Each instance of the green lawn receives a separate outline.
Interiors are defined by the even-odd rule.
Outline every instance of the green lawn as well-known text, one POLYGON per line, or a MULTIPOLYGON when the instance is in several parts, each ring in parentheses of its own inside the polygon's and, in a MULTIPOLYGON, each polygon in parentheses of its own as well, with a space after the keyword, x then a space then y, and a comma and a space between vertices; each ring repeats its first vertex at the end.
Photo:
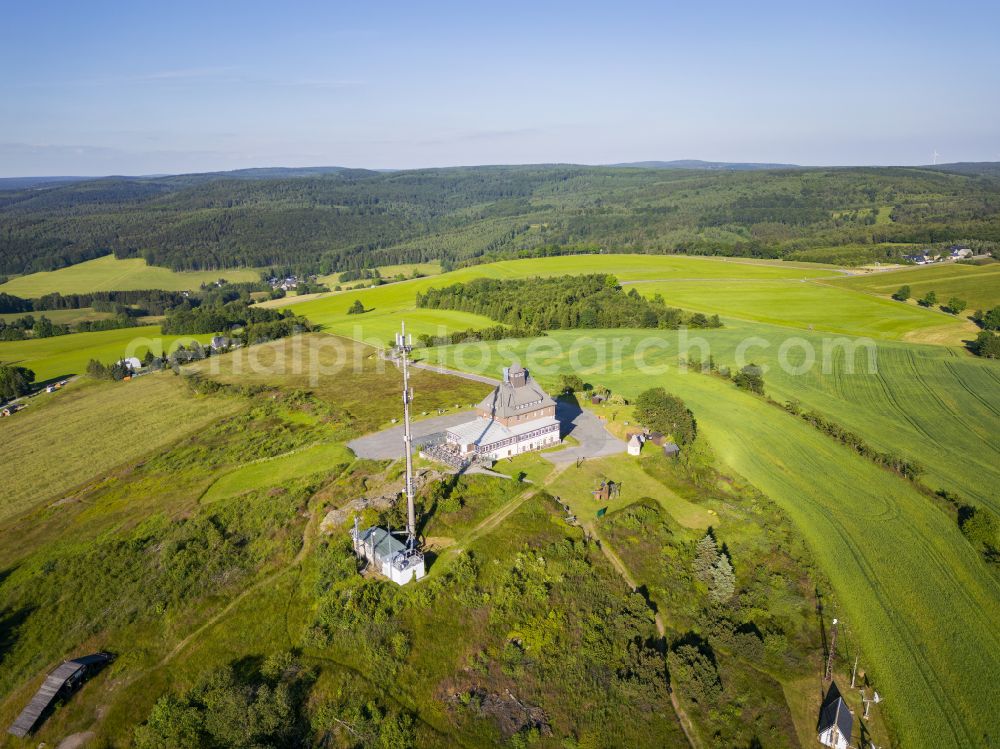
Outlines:
POLYGON ((39 382, 54 378, 85 372, 88 361, 93 358, 108 364, 127 356, 143 357, 148 349, 158 356, 165 350, 171 350, 178 342, 185 343, 196 340, 204 344, 211 339, 211 335, 182 336, 161 334, 159 326, 142 326, 89 333, 77 333, 34 340, 7 342, 0 342, 0 361, 27 367, 34 371, 39 382))
POLYGON ((951 296, 957 296, 968 304, 966 315, 977 309, 987 309, 1000 305, 1000 263, 978 266, 955 263, 946 263, 844 277, 830 280, 831 285, 889 296, 905 285, 909 285, 914 299, 922 297, 931 290, 936 293, 939 303, 945 304, 951 296))
POLYGON ((232 281, 259 281, 259 272, 254 269, 237 269, 175 272, 167 268, 147 265, 145 259, 132 259, 118 260, 113 254, 50 272, 40 272, 15 278, 0 286, 0 292, 26 298, 36 298, 49 293, 80 294, 96 291, 157 289, 177 291, 197 290, 202 283, 210 283, 222 278, 232 281))
POLYGON ((291 480, 321 472, 328 472, 336 466, 349 464, 355 457, 341 442, 315 445, 279 457, 262 460, 244 465, 219 477, 202 497, 202 503, 210 503, 228 497, 265 487, 275 487, 291 480))
MULTIPOLYGON (((762 490, 783 508, 806 538, 837 593, 828 610, 844 619, 863 645, 869 673, 886 699, 885 705, 902 745, 978 746, 992 729, 989 716, 1000 695, 1000 633, 994 624, 1000 616, 1000 586, 960 533, 954 521, 907 482, 865 460, 798 419, 714 376, 668 372, 640 372, 628 354, 642 337, 633 337, 624 346, 622 367, 600 365, 597 345, 577 351, 578 374, 632 398, 648 386, 661 385, 685 399, 721 462, 762 490)), ((955 452, 979 463, 950 469, 946 451, 934 465, 934 471, 955 476, 967 470, 966 484, 985 496, 1000 480, 999 464, 980 435, 982 429, 995 431, 998 391, 995 386, 988 391, 952 393, 950 407, 924 395, 891 407, 884 423, 874 414, 865 434, 874 439, 878 428, 904 418, 907 408, 939 423, 940 441, 958 440, 955 452), (945 411, 960 410, 945 423, 945 411), (982 400, 978 408, 964 411, 975 400, 982 400)), ((852 377, 840 377, 844 387, 865 387, 874 395, 887 382, 899 389, 913 374, 902 362, 888 355, 883 369, 864 386, 852 377)), ((939 360, 929 355, 920 364, 923 370, 936 369, 943 383, 954 366, 954 383, 965 377, 964 361, 943 351, 939 360)), ((852 406, 839 395, 827 394, 827 415, 838 420, 863 419, 864 401, 852 406)), ((566 353, 540 360, 535 369, 550 387, 560 371, 571 371, 566 353)), ((886 431, 884 438, 906 454, 919 430, 913 424, 906 433, 886 431)), ((625 337, 625 330, 590 333, 593 343, 625 337)), ((995 362, 973 362, 970 367, 986 367, 984 383, 999 376, 995 362)), ((555 332, 549 337, 568 349, 574 334, 555 332)), ((511 347, 530 366, 526 341, 511 347)), ((793 390, 792 381, 772 375, 780 390, 793 390)), ((672 361, 677 348, 659 358, 649 355, 649 363, 672 361)), ((457 367, 454 346, 440 352, 457 367)), ((736 336, 737 331, 703 331, 705 335, 736 336)), ((500 361, 496 357, 479 367, 490 372, 500 361)), ((803 386, 804 394, 823 389, 814 383, 803 386)))
MULTIPOLYGON (((378 266, 377 268, 382 278, 390 279, 399 274, 408 277, 412 277, 415 271, 424 276, 439 275, 442 271, 440 261, 431 261, 429 262, 378 266)), ((341 272, 318 277, 318 281, 331 287, 340 284, 341 272)), ((367 280, 359 279, 355 281, 343 282, 351 285, 370 282, 367 280)))

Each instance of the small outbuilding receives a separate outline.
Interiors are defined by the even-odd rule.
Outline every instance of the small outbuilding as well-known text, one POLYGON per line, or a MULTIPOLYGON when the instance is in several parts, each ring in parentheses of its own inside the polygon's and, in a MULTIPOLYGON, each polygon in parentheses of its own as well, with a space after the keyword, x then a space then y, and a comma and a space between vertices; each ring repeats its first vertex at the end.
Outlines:
POLYGON ((212 337, 210 345, 212 351, 226 351, 232 346, 232 342, 230 338, 226 336, 217 335, 212 337))
POLYGON ((8 733, 22 738, 32 731, 50 705, 58 698, 70 693, 82 684, 84 680, 113 659, 111 654, 102 652, 64 662, 49 674, 32 699, 9 728, 8 733))
POLYGON ((818 739, 822 745, 835 749, 850 749, 853 726, 853 716, 835 683, 832 683, 821 708, 818 729, 818 739))
POLYGON ((672 442, 664 442, 662 446, 664 455, 671 458, 675 458, 679 455, 680 449, 676 443, 672 442))
POLYGON ((627 450, 629 455, 637 456, 640 455, 642 449, 643 443, 642 437, 638 434, 633 434, 629 440, 627 446, 627 450))

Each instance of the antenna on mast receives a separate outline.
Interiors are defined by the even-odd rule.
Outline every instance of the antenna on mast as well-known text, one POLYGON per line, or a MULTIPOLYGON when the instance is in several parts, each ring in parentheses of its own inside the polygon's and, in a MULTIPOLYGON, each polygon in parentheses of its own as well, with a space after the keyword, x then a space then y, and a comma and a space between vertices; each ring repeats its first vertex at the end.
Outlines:
POLYGON ((826 667, 824 676, 824 680, 829 683, 832 679, 836 640, 838 624, 838 619, 834 618, 832 621, 830 645, 826 667))
POLYGON ((412 442, 410 424, 410 404, 413 398, 413 391, 409 384, 408 365, 409 354, 412 349, 412 335, 407 335, 405 331, 405 321, 401 325, 401 332, 396 334, 396 352, 401 362, 403 379, 404 431, 403 437, 406 467, 405 486, 407 501, 407 544, 410 551, 416 548, 415 505, 412 464, 412 442))

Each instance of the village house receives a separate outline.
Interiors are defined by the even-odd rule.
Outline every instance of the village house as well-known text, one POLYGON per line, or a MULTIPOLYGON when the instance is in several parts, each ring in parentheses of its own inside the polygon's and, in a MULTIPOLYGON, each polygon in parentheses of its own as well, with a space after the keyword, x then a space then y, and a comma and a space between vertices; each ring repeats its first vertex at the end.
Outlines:
POLYGON ((949 257, 953 260, 958 260, 972 257, 972 251, 971 249, 958 246, 954 246, 950 248, 949 257))
POLYGON ((555 416, 556 402, 530 376, 527 370, 519 366, 504 368, 503 381, 475 407, 476 418, 448 429, 445 435, 445 449, 461 459, 497 460, 550 446, 560 442, 560 426, 555 416))

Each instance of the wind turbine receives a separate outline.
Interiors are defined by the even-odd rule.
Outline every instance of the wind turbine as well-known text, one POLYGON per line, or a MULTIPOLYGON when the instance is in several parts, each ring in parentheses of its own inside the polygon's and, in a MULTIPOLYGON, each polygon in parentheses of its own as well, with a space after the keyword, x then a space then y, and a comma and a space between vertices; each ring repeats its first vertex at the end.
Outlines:
POLYGON ((933 152, 933 164, 937 166, 938 160, 938 159, 941 155, 935 148, 933 152))

